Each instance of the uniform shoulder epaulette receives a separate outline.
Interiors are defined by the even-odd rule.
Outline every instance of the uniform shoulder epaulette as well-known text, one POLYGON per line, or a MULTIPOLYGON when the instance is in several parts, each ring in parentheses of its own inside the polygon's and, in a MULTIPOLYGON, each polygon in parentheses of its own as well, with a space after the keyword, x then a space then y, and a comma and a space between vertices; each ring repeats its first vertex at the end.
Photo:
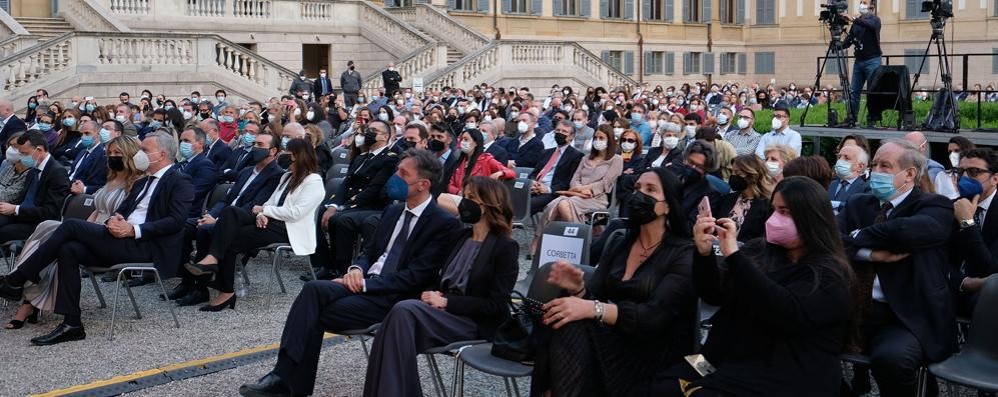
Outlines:
POLYGON ((392 157, 396 157, 397 155, 397 153, 390 151, 385 155, 392 157))

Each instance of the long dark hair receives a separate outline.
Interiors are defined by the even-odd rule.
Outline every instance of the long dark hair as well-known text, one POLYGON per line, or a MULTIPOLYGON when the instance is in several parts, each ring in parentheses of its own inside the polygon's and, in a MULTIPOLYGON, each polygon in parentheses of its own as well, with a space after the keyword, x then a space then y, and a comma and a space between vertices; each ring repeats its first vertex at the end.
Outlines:
POLYGON ((509 190, 500 182, 491 178, 482 176, 474 176, 464 178, 464 190, 473 192, 484 208, 482 216, 488 222, 490 231, 504 237, 509 237, 512 232, 512 222, 513 212, 509 190))
POLYGON ((310 174, 318 172, 319 169, 318 162, 313 146, 305 140, 300 138, 296 138, 289 141, 286 149, 290 152, 294 159, 289 168, 291 175, 285 183, 289 192, 295 191, 310 174))
POLYGON ((467 133, 474 142, 475 144, 475 148, 471 154, 465 154, 462 150, 461 154, 462 158, 466 159, 467 163, 464 175, 466 179, 472 175, 472 171, 480 156, 484 151, 484 139, 480 130, 476 129, 467 129, 462 132, 462 134, 467 133))
MULTIPOLYGON (((683 199, 683 191, 682 184, 678 177, 664 168, 656 167, 648 170, 646 173, 653 173, 658 177, 661 184, 664 197, 669 210, 665 220, 667 233, 663 237, 664 240, 668 236, 686 238, 690 237, 691 231, 688 227, 680 204, 683 199)), ((641 227, 632 227, 630 235, 637 238, 641 227)))

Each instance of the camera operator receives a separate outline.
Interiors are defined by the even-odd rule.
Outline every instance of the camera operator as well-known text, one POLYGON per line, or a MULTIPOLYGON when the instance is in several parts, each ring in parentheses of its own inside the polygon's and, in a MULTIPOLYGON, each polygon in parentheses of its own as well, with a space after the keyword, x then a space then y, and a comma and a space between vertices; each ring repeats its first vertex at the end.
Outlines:
POLYGON ((846 14, 841 15, 845 20, 853 22, 845 42, 846 46, 851 45, 855 46, 854 53, 855 59, 850 90, 851 94, 849 101, 849 116, 845 123, 850 124, 855 122, 859 113, 860 93, 869 78, 881 64, 880 32, 881 28, 880 18, 876 14, 876 0, 862 0, 859 5, 859 16, 853 17, 846 14))

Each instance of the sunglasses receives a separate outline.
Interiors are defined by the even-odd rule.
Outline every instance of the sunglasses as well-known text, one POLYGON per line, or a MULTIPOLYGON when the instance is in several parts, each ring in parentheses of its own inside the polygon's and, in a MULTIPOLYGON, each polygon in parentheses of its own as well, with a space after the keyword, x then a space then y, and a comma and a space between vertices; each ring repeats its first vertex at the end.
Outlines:
POLYGON ((983 174, 992 174, 989 171, 981 168, 962 168, 956 167, 958 168, 953 168, 953 172, 958 176, 962 176, 965 174, 972 178, 976 178, 983 174))
POLYGON ((631 138, 624 138, 620 140, 622 142, 631 143, 635 143, 639 142, 635 139, 631 138))

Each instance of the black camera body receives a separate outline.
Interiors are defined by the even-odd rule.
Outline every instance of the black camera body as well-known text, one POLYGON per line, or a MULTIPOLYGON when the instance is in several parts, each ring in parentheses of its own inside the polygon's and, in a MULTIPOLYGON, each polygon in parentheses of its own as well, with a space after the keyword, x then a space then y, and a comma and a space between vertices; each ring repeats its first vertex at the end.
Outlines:
POLYGON ((928 0, 921 3, 921 12, 928 12, 932 14, 933 19, 949 18, 954 16, 953 12, 952 1, 932 0, 928 0))
POLYGON ((844 26, 850 22, 847 19, 843 18, 841 14, 847 13, 848 9, 848 1, 844 0, 831 0, 826 4, 820 4, 820 7, 825 9, 820 12, 819 17, 819 22, 827 22, 831 24, 844 26))

